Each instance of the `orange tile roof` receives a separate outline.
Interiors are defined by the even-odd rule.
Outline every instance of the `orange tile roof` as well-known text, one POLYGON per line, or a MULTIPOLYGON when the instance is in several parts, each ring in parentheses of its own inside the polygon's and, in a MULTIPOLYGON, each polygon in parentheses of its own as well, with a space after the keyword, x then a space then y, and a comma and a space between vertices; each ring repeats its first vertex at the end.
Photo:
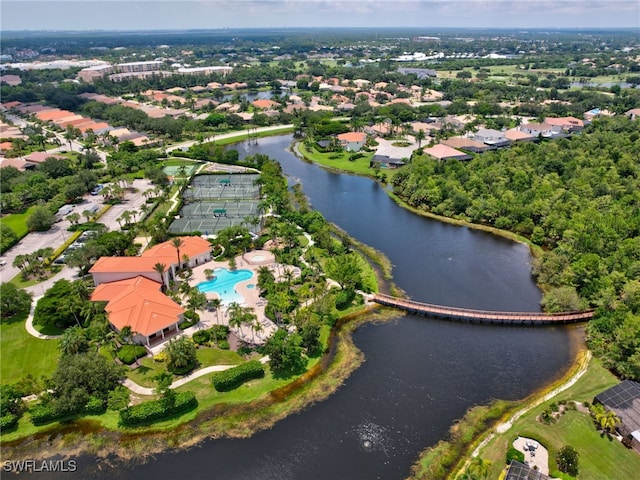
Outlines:
MULTIPOLYGON (((90 268, 89 273, 155 273, 154 266, 158 263, 164 263, 168 269, 172 265, 177 265, 177 252, 170 240, 157 245, 145 251, 141 256, 131 257, 102 257, 90 268)), ((180 237, 184 243, 180 248, 180 256, 187 255, 191 258, 210 251, 212 246, 208 241, 200 237, 192 236, 180 237)))
POLYGON ((91 296, 91 301, 107 301, 106 311, 108 315, 109 322, 119 330, 128 326, 135 332, 147 337, 177 323, 184 309, 160 291, 160 284, 146 278, 140 276, 133 278, 99 285, 91 296))
POLYGON ((339 134, 337 137, 340 141, 353 142, 364 142, 366 139, 366 134, 363 132, 346 132, 348 133, 339 134))
POLYGON ((44 121, 60 119, 66 117, 74 115, 74 113, 69 111, 57 109, 47 110, 41 111, 36 114, 36 117, 44 121))
POLYGON ((251 103, 257 108, 265 109, 274 107, 278 105, 278 103, 268 99, 258 99, 260 100, 255 100, 251 103))
MULTIPOLYGON (((100 257, 88 272, 90 273, 116 273, 125 272, 142 274, 155 272, 154 265, 158 263, 165 263, 167 269, 170 265, 158 258, 146 257, 100 257)), ((172 258, 176 260, 175 253, 172 258)))
MULTIPOLYGON (((183 236, 185 237, 180 237, 184 244, 179 248, 181 257, 186 254, 191 258, 210 251, 211 249, 211 244, 206 240, 197 236, 183 236)), ((171 263, 177 263, 177 252, 171 241, 166 241, 147 250, 142 254, 142 258, 169 258, 171 263)))

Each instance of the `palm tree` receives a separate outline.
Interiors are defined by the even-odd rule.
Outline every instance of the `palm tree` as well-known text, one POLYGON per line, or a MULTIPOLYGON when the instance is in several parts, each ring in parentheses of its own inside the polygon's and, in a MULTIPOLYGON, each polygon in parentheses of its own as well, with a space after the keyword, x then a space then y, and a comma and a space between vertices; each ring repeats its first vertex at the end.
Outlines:
POLYGON ((175 237, 171 239, 171 243, 176 249, 177 254, 178 266, 177 268, 179 269, 181 268, 181 264, 180 247, 184 246, 184 241, 179 237, 175 237))
POLYGON ((222 307, 222 302, 220 298, 215 298, 210 300, 209 301, 209 305, 216 310, 217 324, 219 324, 219 312, 221 305, 222 307))
POLYGON ((258 320, 256 316, 255 321, 251 323, 252 336, 252 340, 255 344, 254 339, 254 333, 258 333, 264 331, 264 327, 262 325, 258 320))
POLYGON ((165 276, 164 276, 166 269, 166 265, 162 263, 159 262, 154 265, 153 269, 160 275, 162 286, 162 288, 163 292, 166 288, 165 281, 164 282, 165 276))
POLYGON ((487 478, 491 464, 490 460, 485 460, 477 456, 472 459, 469 469, 475 476, 476 478, 485 479, 487 478))
POLYGON ((85 330, 79 326, 73 326, 66 329, 62 335, 58 347, 62 356, 73 355, 87 351, 89 346, 86 336, 85 330))
POLYGON ((419 131, 415 133, 415 139, 417 140, 418 144, 418 148, 420 148, 422 142, 426 137, 425 133, 423 129, 420 129, 419 131))
POLYGON ((228 305, 227 311, 229 318, 228 323, 229 321, 229 326, 233 327, 237 327, 242 335, 241 327, 243 322, 243 315, 242 308, 240 304, 236 302, 233 302, 228 305))

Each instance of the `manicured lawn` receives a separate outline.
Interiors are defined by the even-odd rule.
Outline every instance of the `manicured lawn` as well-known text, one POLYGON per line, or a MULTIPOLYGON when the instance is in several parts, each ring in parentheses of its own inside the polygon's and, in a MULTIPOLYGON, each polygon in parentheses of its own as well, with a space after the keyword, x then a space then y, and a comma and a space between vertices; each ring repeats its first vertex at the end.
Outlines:
MULTIPOLYGON (((128 371, 127 377, 142 386, 152 388, 156 387, 157 385, 153 378, 160 373, 166 370, 165 363, 155 361, 150 357, 145 357, 138 361, 142 366, 128 371)), ((199 347, 196 352, 197 358, 200 364, 196 369, 214 365, 235 365, 243 362, 242 357, 235 352, 207 347, 199 347)), ((174 381, 180 377, 176 376, 174 381)))
POLYGON ((209 347, 199 347, 195 353, 200 364, 199 368, 216 365, 236 365, 241 363, 245 360, 237 353, 232 351, 209 347))
POLYGON ((336 153, 322 153, 318 152, 314 149, 310 150, 304 145, 299 143, 299 150, 305 157, 312 161, 327 167, 369 176, 375 176, 375 171, 369 167, 370 161, 374 154, 373 152, 363 152, 365 156, 352 161, 348 159, 352 152, 343 152, 338 154, 339 158, 329 158, 336 153))
POLYGON ((30 215, 35 207, 31 207, 25 211, 21 213, 16 213, 7 215, 2 218, 3 224, 11 228, 16 234, 20 238, 24 237, 28 232, 28 228, 26 222, 27 219, 30 215))
POLYGON ((492 461, 492 469, 488 478, 498 478, 505 461, 505 454, 508 447, 518 435, 534 438, 549 450, 551 473, 556 469, 554 457, 557 451, 565 445, 572 445, 579 453, 579 480, 597 480, 604 479, 613 480, 635 478, 640 470, 640 456, 617 441, 600 435, 588 414, 573 410, 568 411, 554 424, 546 425, 536 420, 537 416, 552 403, 561 400, 584 402, 591 402, 596 394, 619 382, 596 361, 592 360, 588 370, 582 378, 573 386, 553 399, 535 408, 517 420, 509 431, 494 438, 480 454, 481 457, 492 461))
POLYGON ((166 370, 164 362, 156 362, 150 357, 146 357, 138 360, 140 366, 135 369, 127 370, 127 377, 136 383, 144 387, 155 388, 157 385, 153 378, 162 372, 166 370))
POLYGON ((25 316, 11 320, 3 320, 0 326, 0 380, 2 384, 10 384, 16 382, 30 374, 35 378, 52 374, 56 367, 59 354, 57 349, 59 340, 44 340, 33 337, 26 330, 24 324, 25 316))

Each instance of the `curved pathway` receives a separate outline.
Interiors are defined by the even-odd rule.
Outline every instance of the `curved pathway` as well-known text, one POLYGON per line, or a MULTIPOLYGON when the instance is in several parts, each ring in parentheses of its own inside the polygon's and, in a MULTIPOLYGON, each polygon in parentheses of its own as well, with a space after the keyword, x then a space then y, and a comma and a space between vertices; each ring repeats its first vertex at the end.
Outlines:
MULTIPOLYGON (((192 372, 186 375, 172 383, 169 388, 174 389, 183 385, 195 379, 210 373, 218 372, 226 370, 238 365, 216 365, 203 368, 192 372)), ((129 379, 125 379, 122 383, 133 392, 140 395, 155 395, 155 388, 144 387, 136 383, 129 379)), ((263 364, 267 363, 270 357, 266 356, 258 360, 263 364)))
POLYGON ((61 335, 44 335, 37 331, 33 325, 34 312, 38 302, 42 297, 42 296, 32 299, 30 311, 25 323, 25 327, 28 333, 33 336, 40 339, 48 340, 53 339, 57 339, 61 337, 61 335))

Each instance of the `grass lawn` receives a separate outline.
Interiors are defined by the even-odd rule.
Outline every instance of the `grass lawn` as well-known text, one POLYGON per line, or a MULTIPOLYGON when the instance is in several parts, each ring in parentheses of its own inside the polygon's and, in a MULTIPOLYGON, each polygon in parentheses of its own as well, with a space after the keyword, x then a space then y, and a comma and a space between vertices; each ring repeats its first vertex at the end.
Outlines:
POLYGON ((613 480, 635 478, 640 470, 640 456, 617 441, 600 435, 588 414, 570 409, 553 424, 546 425, 536 420, 537 416, 552 403, 562 400, 584 402, 591 402, 596 394, 615 384, 619 381, 596 361, 592 360, 586 373, 569 389, 550 400, 533 409, 517 420, 509 431, 494 438, 480 454, 481 457, 492 462, 492 468, 488 478, 498 478, 503 467, 507 448, 518 435, 534 438, 549 450, 550 464, 550 472, 556 471, 555 454, 565 445, 572 445, 579 453, 579 480, 597 480, 604 479, 613 480))
MULTIPOLYGON (((137 369, 128 370, 127 377, 136 383, 142 386, 152 388, 156 387, 157 385, 153 378, 160 373, 167 370, 163 362, 156 362, 150 356, 139 360, 140 365, 137 369)), ((235 365, 243 362, 242 357, 235 352, 208 347, 199 347, 196 352, 197 358, 200 365, 196 368, 198 369, 214 365, 235 365)), ((174 381, 181 377, 175 376, 174 381)))
POLYGON ((30 374, 35 378, 39 378, 43 375, 51 375, 56 368, 58 356, 58 340, 44 340, 33 337, 26 331, 24 323, 26 314, 9 320, 3 320, 0 326, 0 380, 2 384, 10 384, 18 381, 30 374))
POLYGON ((24 237, 29 232, 26 222, 27 219, 30 215, 35 207, 31 207, 25 211, 21 213, 15 213, 4 216, 2 219, 3 224, 11 228, 16 234, 20 238, 24 237))
POLYGON ((354 161, 348 160, 352 152, 346 152, 338 153, 339 158, 328 158, 336 153, 323 153, 317 152, 314 148, 310 151, 303 143, 298 143, 299 150, 307 159, 324 166, 358 174, 369 176, 375 176, 375 170, 369 167, 370 161, 374 154, 373 152, 363 152, 365 156, 354 161))
MULTIPOLYGON (((240 142, 246 139, 248 135, 249 131, 242 131, 230 138, 218 139, 214 140, 216 145, 226 145, 240 142)), ((281 127, 283 128, 273 129, 275 130, 258 132, 256 136, 260 138, 289 133, 293 131, 293 127, 281 127)))
POLYGON ((9 282, 15 285, 19 288, 24 288, 32 286, 42 282, 54 276, 61 271, 62 267, 58 265, 52 265, 43 277, 35 278, 31 278, 27 280, 22 280, 22 274, 20 273, 13 277, 9 282))

